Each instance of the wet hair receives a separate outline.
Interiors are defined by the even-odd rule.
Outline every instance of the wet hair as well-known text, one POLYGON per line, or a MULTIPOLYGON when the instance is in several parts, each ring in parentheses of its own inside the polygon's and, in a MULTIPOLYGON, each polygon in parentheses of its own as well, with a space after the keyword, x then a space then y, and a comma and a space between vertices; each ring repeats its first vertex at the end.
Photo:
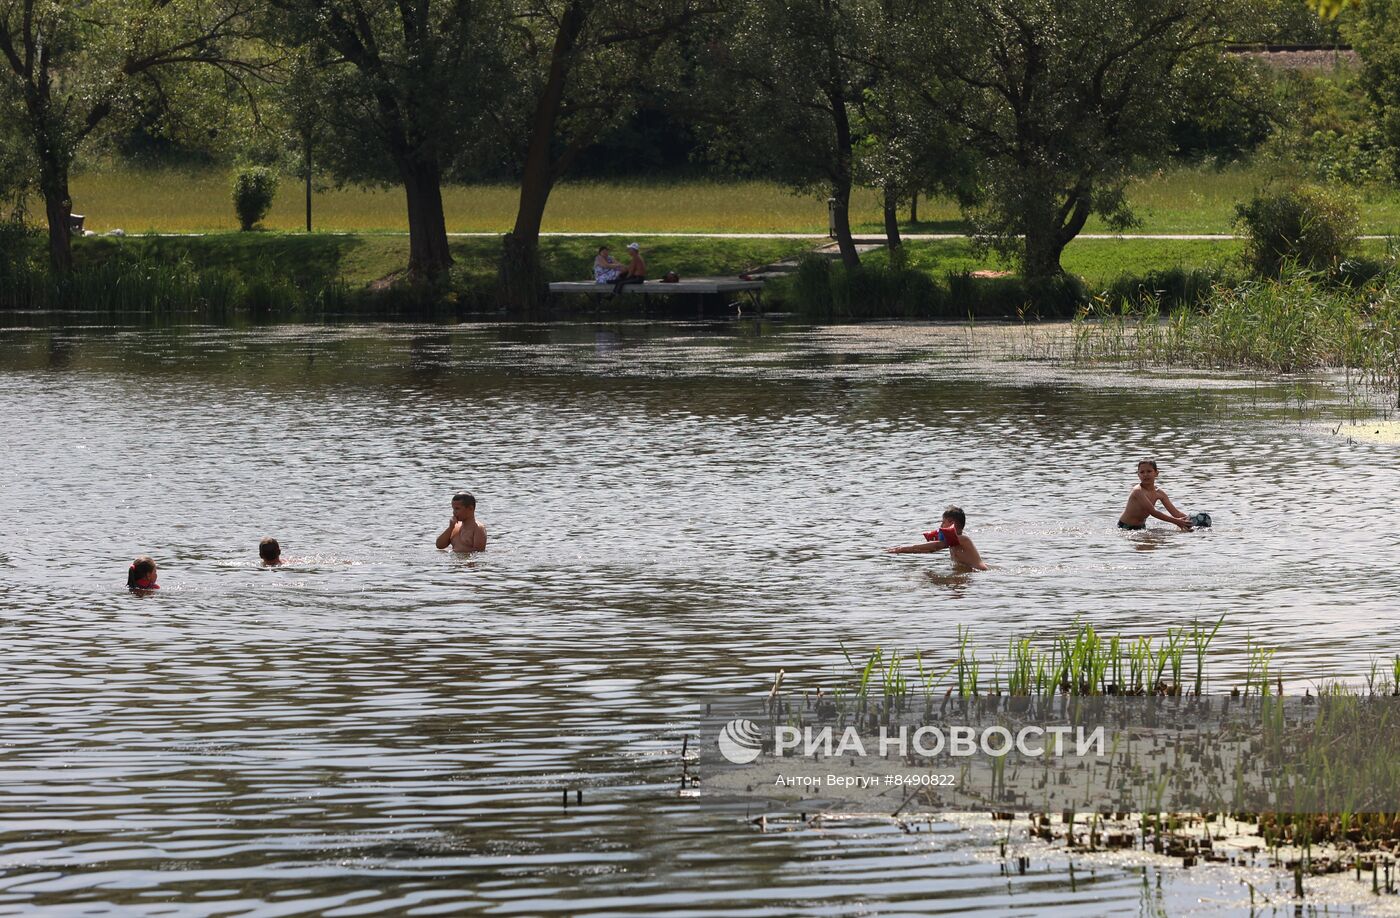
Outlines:
POLYGON ((955 506, 949 506, 944 511, 942 515, 942 519, 952 521, 958 530, 962 530, 966 525, 966 516, 962 508, 955 506))
POLYGON ((1136 464, 1140 466, 1145 464, 1150 466, 1155 471, 1160 471, 1155 460, 1149 459, 1142 459, 1136 464))
POLYGON ((156 566, 154 559, 148 556, 140 556, 135 558, 128 571, 127 588, 134 591, 142 588, 138 585, 138 581, 145 579, 155 572, 156 566))
POLYGON ((469 492, 459 492, 453 496, 452 501, 454 503, 460 502, 469 507, 474 508, 477 503, 475 496, 469 492))
POLYGON ((264 561, 272 561, 280 559, 280 545, 275 538, 268 537, 261 540, 259 544, 259 552, 260 558, 264 561))

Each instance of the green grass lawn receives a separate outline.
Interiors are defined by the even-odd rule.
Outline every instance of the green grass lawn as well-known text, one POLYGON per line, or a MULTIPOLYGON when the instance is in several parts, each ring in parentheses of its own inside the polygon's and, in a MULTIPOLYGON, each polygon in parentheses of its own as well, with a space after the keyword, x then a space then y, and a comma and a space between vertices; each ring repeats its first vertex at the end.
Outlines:
MULTIPOLYGON (((543 226, 546 232, 612 233, 707 232, 826 232, 826 205, 821 198, 795 196, 771 182, 690 181, 565 183, 553 192, 543 226)), ((112 168, 78 173, 72 183, 75 210, 87 214, 87 227, 100 232, 119 227, 129 232, 221 232, 235 229, 227 171, 146 171, 112 168)), ((1268 181, 1262 170, 1245 167, 1217 169, 1181 167, 1135 181, 1129 196, 1143 222, 1134 232, 1163 233, 1230 233, 1234 206, 1268 181)), ((403 231, 406 227, 404 198, 401 190, 346 188, 317 192, 312 206, 317 230, 362 233, 403 231)), ((443 192, 448 228, 452 232, 504 232, 513 224, 518 190, 508 185, 448 186, 443 192)), ((1400 190, 1376 189, 1360 192, 1365 230, 1370 233, 1400 232, 1400 190)), ((303 227, 302 186, 296 179, 287 179, 266 222, 267 229, 295 231, 303 227)), ((954 203, 945 200, 921 201, 919 224, 905 226, 911 232, 960 232, 968 229, 954 203)), ((858 188, 853 201, 853 222, 860 233, 881 233, 879 202, 874 191, 858 188)), ((1092 219, 1085 232, 1103 232, 1105 227, 1092 219)))

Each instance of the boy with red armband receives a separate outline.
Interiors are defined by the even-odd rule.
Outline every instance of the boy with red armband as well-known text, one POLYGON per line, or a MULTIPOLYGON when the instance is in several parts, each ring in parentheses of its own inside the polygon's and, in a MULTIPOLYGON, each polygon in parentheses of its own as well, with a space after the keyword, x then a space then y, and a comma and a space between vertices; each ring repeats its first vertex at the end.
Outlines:
POLYGON ((972 541, 964 532, 966 521, 965 513, 960 507, 950 506, 944 511, 939 529, 924 533, 925 543, 887 549, 888 553, 904 554, 911 553, 928 553, 947 549, 954 563, 982 572, 988 569, 972 541))

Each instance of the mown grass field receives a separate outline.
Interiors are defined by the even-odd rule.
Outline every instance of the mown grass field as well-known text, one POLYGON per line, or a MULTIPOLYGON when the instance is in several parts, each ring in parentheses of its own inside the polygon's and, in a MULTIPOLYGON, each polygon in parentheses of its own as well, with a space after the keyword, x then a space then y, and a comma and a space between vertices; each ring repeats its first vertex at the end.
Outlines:
MULTIPOLYGON (((825 200, 795 196, 773 183, 693 180, 669 182, 565 183, 554 191, 545 220, 545 232, 611 233, 714 232, 826 232, 825 200)), ((217 232, 236 229, 226 170, 150 171, 110 168, 79 173, 72 182, 74 209, 88 216, 87 227, 100 232, 119 227, 129 232, 217 232)), ((1135 181, 1130 196, 1143 223, 1135 233, 1230 233, 1234 206, 1269 181, 1265 173, 1253 167, 1177 168, 1135 181)), ((348 188, 317 191, 312 204, 316 230, 355 233, 401 232, 406 228, 403 195, 399 189, 348 188)), ((444 193, 448 230, 454 232, 505 232, 513 223, 518 191, 509 185, 449 186, 444 193)), ((1400 232, 1400 190, 1379 189, 1358 192, 1367 233, 1400 232)), ((268 229, 295 231, 303 228, 303 193, 300 181, 288 177, 265 224, 268 229)), ((968 228, 952 201, 939 200, 920 202, 920 223, 905 225, 912 232, 962 232, 968 228)), ((879 201, 870 189, 858 189, 853 202, 853 219, 859 232, 880 232, 879 201)), ((1091 221, 1085 232, 1104 232, 1098 221, 1091 221)))

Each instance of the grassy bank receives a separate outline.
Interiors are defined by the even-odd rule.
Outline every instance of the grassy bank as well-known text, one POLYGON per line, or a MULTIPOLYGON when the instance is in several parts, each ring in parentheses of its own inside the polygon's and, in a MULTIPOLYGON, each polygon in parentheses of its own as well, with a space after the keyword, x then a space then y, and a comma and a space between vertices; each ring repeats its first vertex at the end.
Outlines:
MULTIPOLYGON (((564 183, 553 192, 543 228, 551 232, 806 232, 824 234, 828 222, 822 198, 794 196, 775 183, 703 180, 564 183)), ((74 177, 72 187, 75 210, 87 214, 89 228, 102 232, 119 226, 129 232, 216 232, 236 229, 225 169, 144 171, 114 168, 89 170, 74 177)), ((1236 166, 1219 169, 1180 166, 1135 180, 1129 196, 1144 223, 1136 231, 1152 233, 1230 233, 1234 206, 1269 181, 1267 173, 1254 167, 1236 166)), ((361 233, 406 230, 404 197, 400 189, 327 188, 314 194, 314 219, 317 230, 361 233)), ((505 232, 513 223, 519 191, 511 185, 448 186, 443 192, 448 229, 457 232, 505 232)), ((1364 231, 1383 234, 1400 229, 1400 190, 1382 189, 1361 192, 1364 231)), ((270 229, 295 231, 304 225, 302 184, 294 178, 286 179, 265 225, 270 229)), ((919 223, 905 223, 912 232, 966 232, 969 228, 951 200, 921 201, 919 223)), ((860 233, 880 232, 880 200, 871 189, 857 189, 852 202, 852 220, 860 233)), ((1092 219, 1085 232, 1103 232, 1105 227, 1092 219)))
MULTIPOLYGON (((314 284, 338 279, 353 289, 363 287, 401 271, 408 260, 408 238, 395 235, 356 235, 234 232, 207 236, 177 237, 146 236, 84 239, 76 244, 75 259, 81 267, 120 257, 166 263, 186 260, 203 268, 233 271, 245 276, 270 271, 314 284)), ((811 247, 805 240, 768 239, 748 240, 651 238, 637 237, 657 273, 673 270, 683 275, 736 274, 748 268, 800 254, 811 247)), ((458 238, 451 239, 450 249, 454 259, 454 283, 465 288, 489 289, 495 280, 501 243, 496 237, 458 238)), ((548 237, 541 240, 541 261, 548 278, 561 280, 591 279, 591 266, 600 240, 587 237, 548 237)), ((620 236, 613 247, 620 250, 624 241, 620 236)))
MULTIPOLYGON (((368 311, 391 315, 402 311, 491 309, 500 243, 496 238, 456 238, 450 245, 456 264, 442 290, 405 290, 393 283, 408 259, 408 238, 396 235, 287 234, 264 232, 187 236, 94 237, 75 241, 75 273, 61 282, 50 277, 44 267, 41 239, 34 236, 5 243, 8 248, 26 248, 29 258, 0 258, 0 308, 59 308, 126 311, 249 310, 279 315, 312 314, 328 311, 368 311)), ((657 274, 674 270, 682 275, 736 274, 753 267, 802 254, 811 244, 803 240, 651 239, 639 237, 657 274)), ((598 239, 552 237, 542 240, 541 257, 546 275, 552 279, 589 279, 598 239)))
MULTIPOLYGON (((63 295, 64 306, 98 309, 119 283, 113 271, 133 274, 121 281, 123 309, 140 300, 133 286, 149 279, 168 296, 169 284, 161 287, 162 277, 184 273, 191 303, 198 300, 200 284, 220 288, 219 304, 286 311, 292 305, 350 306, 373 288, 384 288, 402 269, 410 246, 406 236, 379 234, 284 234, 280 232, 228 232, 197 236, 96 236, 75 242, 74 255, 80 276, 99 278, 63 295)), ((990 316, 1013 315, 1026 305, 1026 291, 1014 277, 985 280, 964 277, 968 271, 1001 269, 1002 262, 976 252, 965 238, 907 242, 907 264, 942 292, 937 310, 919 302, 892 304, 874 298, 842 315, 906 315, 964 319, 970 312, 990 316)), ((1239 242, 1082 239, 1068 247, 1064 265, 1083 278, 1088 291, 1104 290, 1122 277, 1137 277, 1204 266, 1216 276, 1238 261, 1239 242)), ((732 274, 807 253, 819 239, 720 239, 637 236, 655 273, 732 274)), ((455 264, 444 299, 489 309, 500 250, 498 238, 458 238, 450 241, 455 264)), ((546 276, 555 280, 588 279, 598 239, 587 236, 548 236, 539 243, 546 276)), ((771 282, 768 300, 778 307, 810 311, 791 277, 771 282)), ((5 305, 39 305, 40 293, 14 291, 16 283, 40 283, 34 276, 20 282, 11 277, 5 305)), ((872 277, 888 269, 889 255, 882 248, 863 256, 872 277)), ((42 270, 41 240, 28 238, 34 256, 29 270, 42 270)))

